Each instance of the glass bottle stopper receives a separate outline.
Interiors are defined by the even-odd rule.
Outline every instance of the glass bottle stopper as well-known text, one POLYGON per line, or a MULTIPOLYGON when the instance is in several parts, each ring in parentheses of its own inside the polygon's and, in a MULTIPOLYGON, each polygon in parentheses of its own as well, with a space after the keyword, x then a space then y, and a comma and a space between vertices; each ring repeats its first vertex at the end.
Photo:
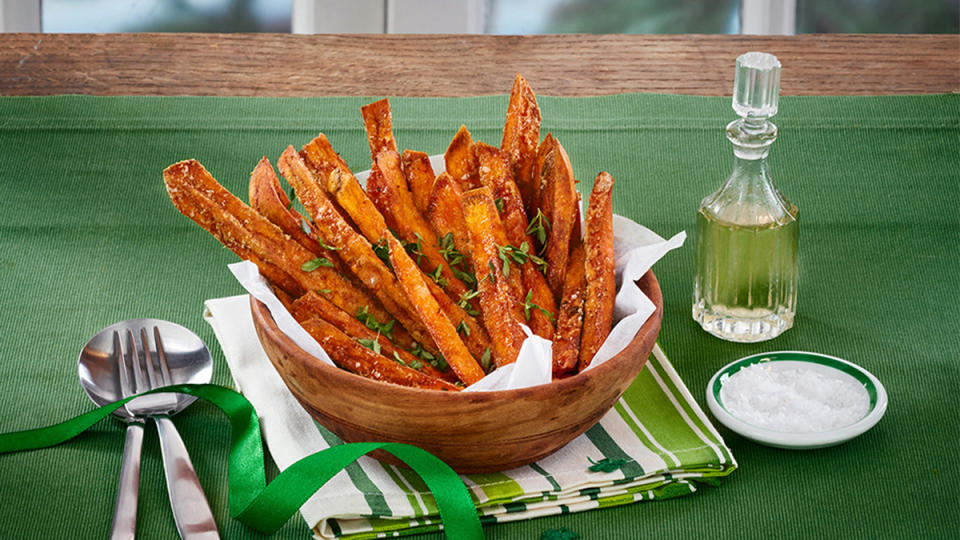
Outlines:
POLYGON ((759 52, 749 52, 738 57, 736 61, 736 66, 732 107, 740 117, 759 117, 768 118, 777 114, 778 106, 781 65, 775 55, 759 52))
POLYGON ((770 144, 776 139, 777 127, 767 120, 777 113, 778 108, 781 64, 775 55, 759 52, 749 52, 737 57, 732 102, 732 108, 741 118, 730 123, 727 127, 727 137, 734 145, 735 154, 742 159, 758 159, 766 157, 770 144))

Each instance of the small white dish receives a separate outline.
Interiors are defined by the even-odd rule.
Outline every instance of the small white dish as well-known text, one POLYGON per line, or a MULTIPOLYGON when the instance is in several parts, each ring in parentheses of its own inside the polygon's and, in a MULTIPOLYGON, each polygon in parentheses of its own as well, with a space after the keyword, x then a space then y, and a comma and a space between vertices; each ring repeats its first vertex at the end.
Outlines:
POLYGON ((734 361, 720 369, 709 381, 706 391, 706 401, 711 412, 718 421, 731 430, 753 441, 770 446, 791 449, 812 449, 837 445, 857 437, 875 425, 885 413, 888 402, 886 391, 878 379, 860 366, 836 357, 806 351, 778 351, 751 355, 734 361), (751 424, 735 416, 724 406, 721 393, 724 383, 741 369, 759 363, 768 363, 773 369, 803 367, 839 378, 851 378, 866 389, 869 399, 869 406, 865 415, 854 423, 828 431, 800 433, 777 431, 751 424))

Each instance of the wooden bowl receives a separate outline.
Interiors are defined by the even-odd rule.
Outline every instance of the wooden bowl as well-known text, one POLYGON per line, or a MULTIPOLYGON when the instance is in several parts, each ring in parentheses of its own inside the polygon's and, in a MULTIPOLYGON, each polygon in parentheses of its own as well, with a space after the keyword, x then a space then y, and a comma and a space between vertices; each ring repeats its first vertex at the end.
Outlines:
MULTIPOLYGON (((371 380, 323 363, 297 346, 280 331, 266 306, 251 297, 251 307, 255 329, 266 353, 294 396, 315 419, 346 442, 398 442, 412 444, 432 452, 461 474, 500 471, 531 463, 554 452, 598 422, 611 408, 642 369, 652 350, 661 325, 663 306, 661 291, 652 271, 648 271, 637 283, 656 306, 656 310, 624 350, 598 367, 546 385, 504 391, 451 393, 410 388, 371 380)), ((397 463, 391 455, 381 453, 375 458, 397 463)))

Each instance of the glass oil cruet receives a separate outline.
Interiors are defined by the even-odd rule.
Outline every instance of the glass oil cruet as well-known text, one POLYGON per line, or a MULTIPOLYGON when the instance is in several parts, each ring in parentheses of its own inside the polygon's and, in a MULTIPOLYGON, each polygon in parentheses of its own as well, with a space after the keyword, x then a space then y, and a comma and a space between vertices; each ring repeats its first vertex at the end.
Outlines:
POLYGON ((784 198, 772 183, 766 158, 777 135, 777 127, 768 120, 777 113, 781 64, 775 56, 758 52, 749 52, 737 58, 732 106, 740 118, 726 125, 726 136, 733 145, 734 163, 732 172, 720 189, 703 199, 697 217, 694 297, 692 315, 704 330, 722 339, 739 342, 756 342, 774 338, 793 326, 796 309, 798 270, 798 208, 784 198))

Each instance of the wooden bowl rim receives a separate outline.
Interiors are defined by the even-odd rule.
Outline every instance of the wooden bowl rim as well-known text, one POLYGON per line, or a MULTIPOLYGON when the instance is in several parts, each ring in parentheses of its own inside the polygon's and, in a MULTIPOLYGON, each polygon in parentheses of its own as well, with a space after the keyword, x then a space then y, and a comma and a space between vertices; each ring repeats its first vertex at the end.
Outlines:
POLYGON ((337 367, 326 364, 298 346, 285 334, 280 330, 266 305, 250 295, 251 314, 255 325, 259 324, 260 330, 267 334, 286 356, 299 359, 303 358, 314 359, 313 364, 323 376, 349 381, 360 386, 361 391, 410 393, 419 399, 456 400, 486 401, 499 400, 514 400, 552 388, 558 391, 565 389, 569 386, 582 384, 584 378, 599 377, 628 359, 625 353, 651 330, 651 325, 657 327, 654 331, 658 334, 663 312, 662 292, 653 270, 649 270, 635 282, 655 306, 655 310, 644 323, 624 349, 602 364, 585 372, 580 372, 572 376, 535 386, 514 389, 473 392, 447 392, 403 386, 370 379, 337 367))

